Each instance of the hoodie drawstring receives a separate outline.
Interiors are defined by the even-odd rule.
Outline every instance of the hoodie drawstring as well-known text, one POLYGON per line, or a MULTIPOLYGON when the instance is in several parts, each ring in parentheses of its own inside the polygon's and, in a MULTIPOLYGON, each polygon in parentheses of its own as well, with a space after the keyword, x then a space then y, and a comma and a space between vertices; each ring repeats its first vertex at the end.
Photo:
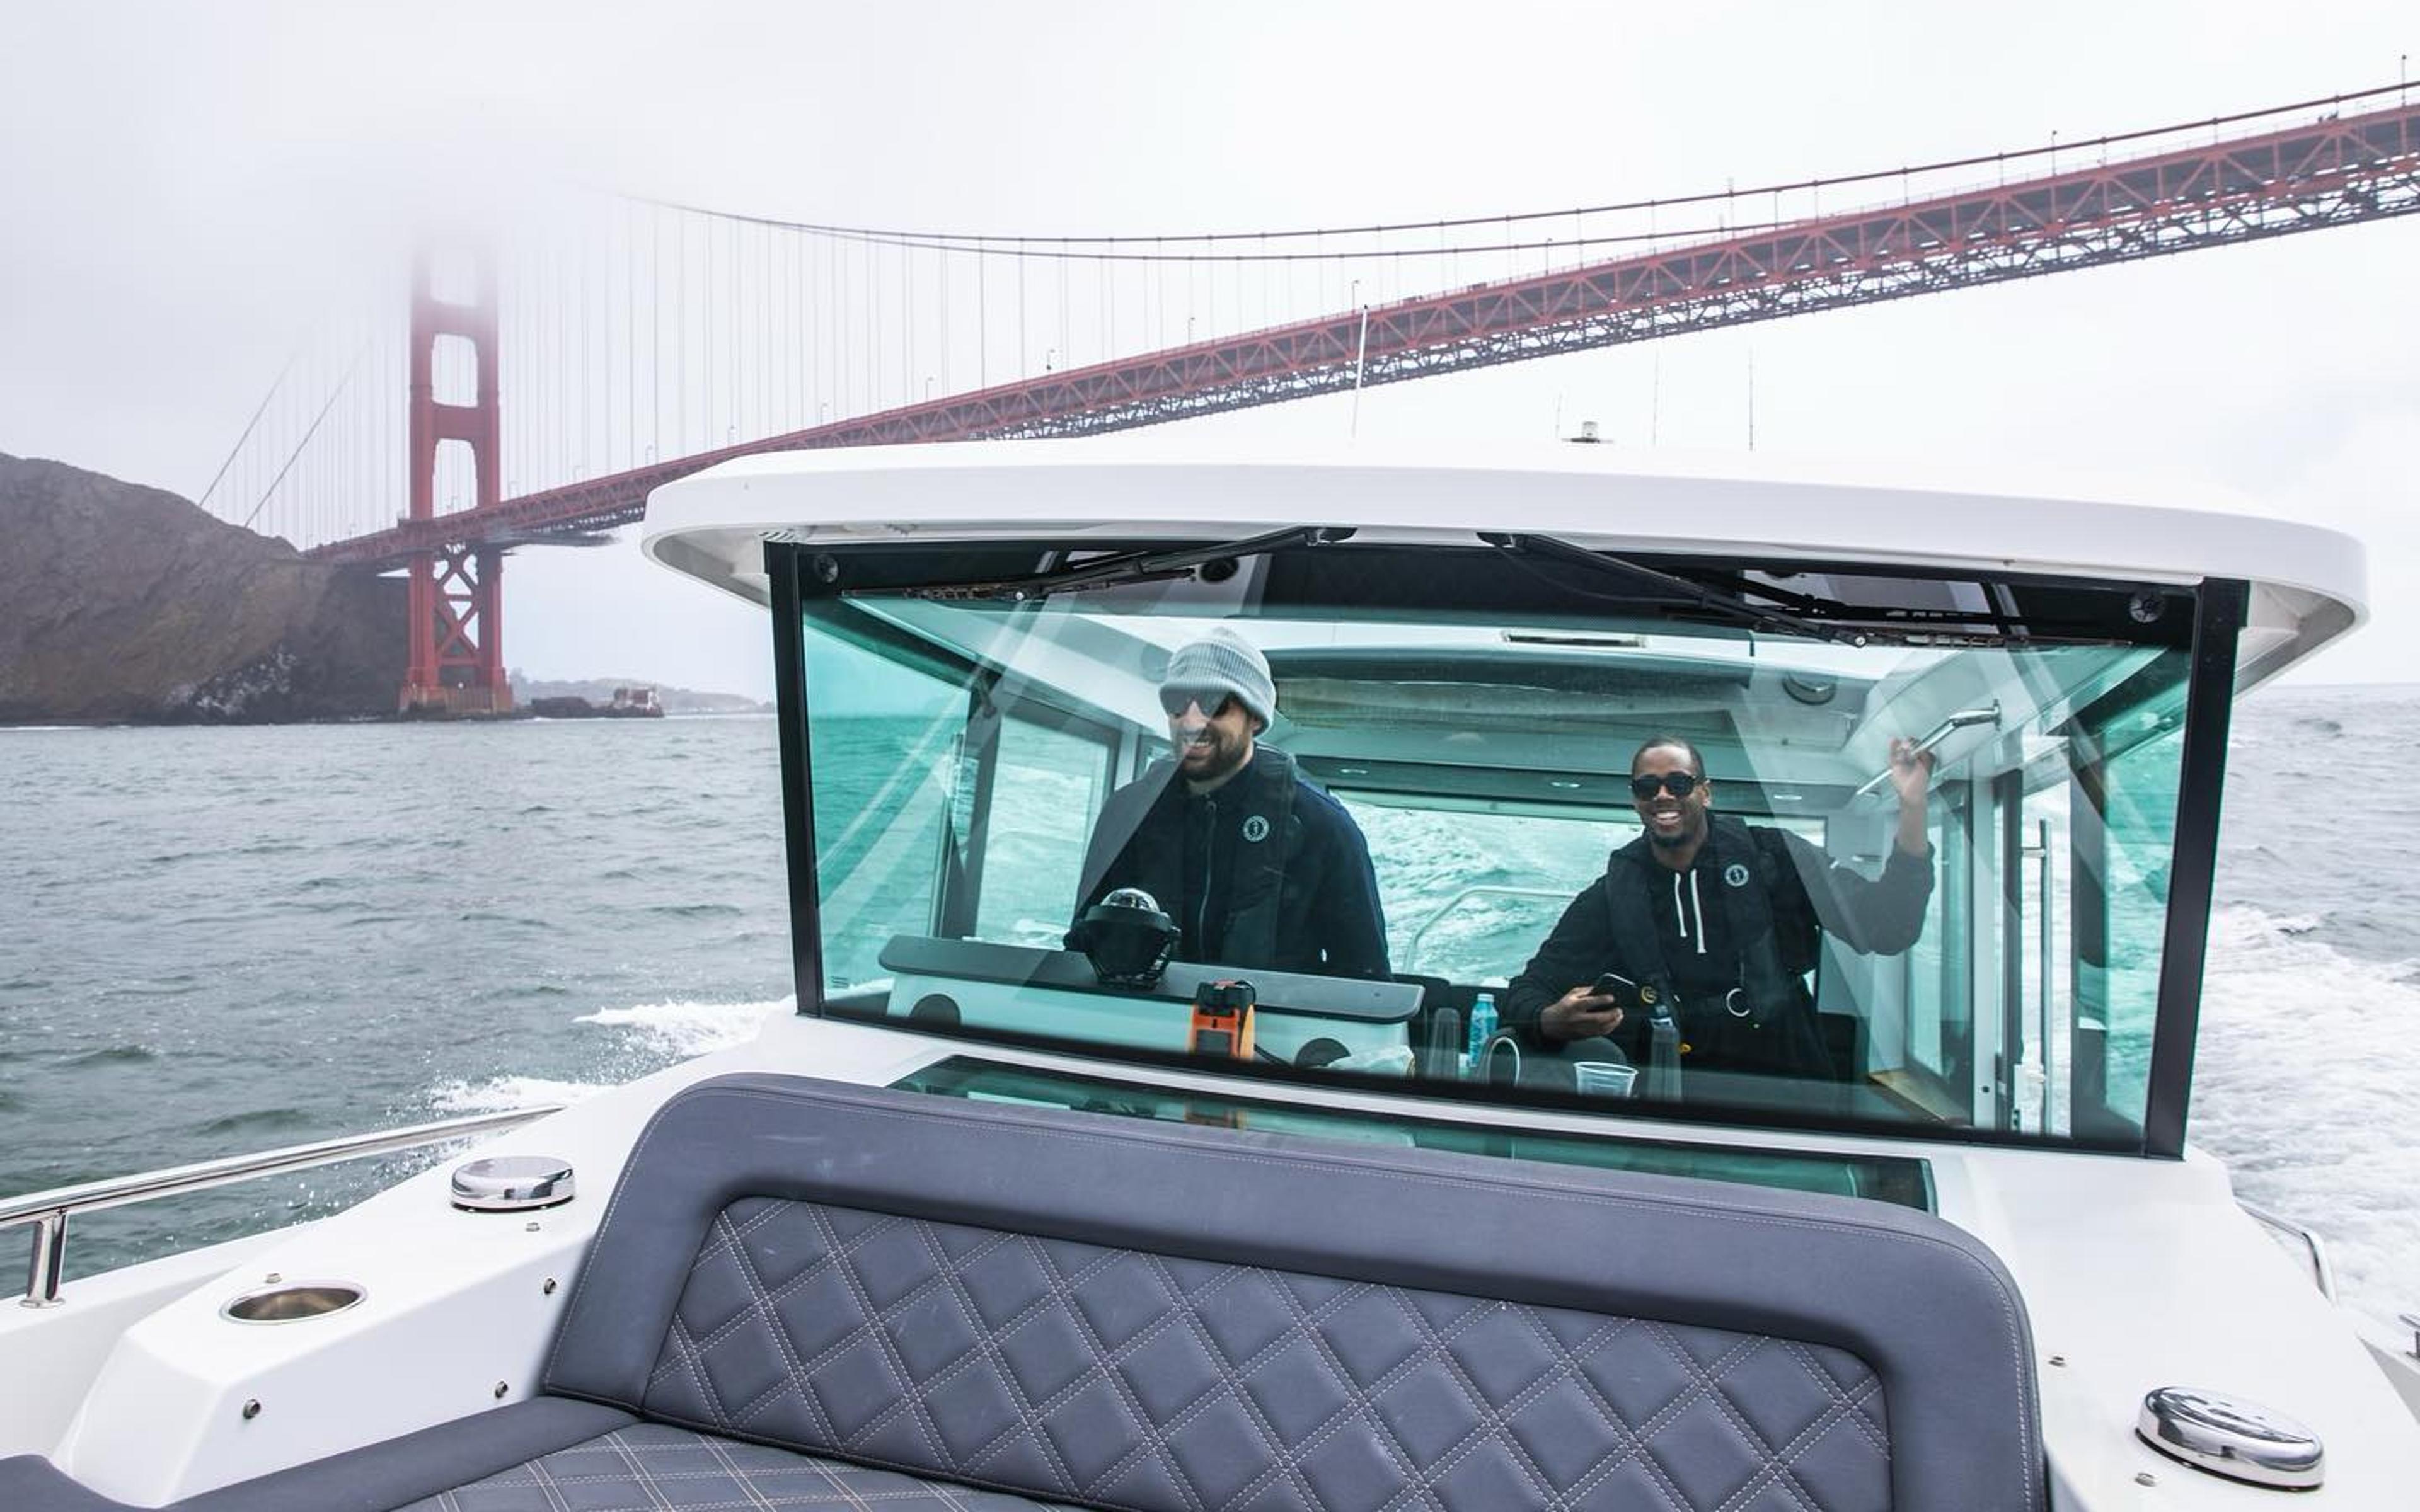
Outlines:
POLYGON ((1688 912, 1684 913, 1681 896, 1682 872, 1673 873, 1674 903, 1676 926, 1679 936, 1684 940, 1692 939, 1691 917, 1698 920, 1695 935, 1696 952, 1701 955, 1706 953, 1702 924, 1702 911, 1696 871, 1693 867, 1687 873, 1689 886, 1688 912))

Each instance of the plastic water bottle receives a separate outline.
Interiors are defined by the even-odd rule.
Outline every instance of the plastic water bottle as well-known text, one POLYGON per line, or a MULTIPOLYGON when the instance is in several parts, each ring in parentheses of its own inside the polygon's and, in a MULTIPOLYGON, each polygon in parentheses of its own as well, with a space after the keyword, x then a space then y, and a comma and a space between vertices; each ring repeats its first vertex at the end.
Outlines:
POLYGON ((1485 1075, 1484 1059, 1487 1045, 1497 1031, 1498 1017, 1492 993, 1482 992, 1476 995, 1471 1011, 1468 1026, 1468 1062, 1473 1075, 1481 1076, 1485 1075))
POLYGON ((1644 1095, 1651 1099, 1673 1103, 1681 1102, 1682 1095, 1678 1026, 1670 1011, 1670 1003, 1659 999, 1651 1009, 1650 1064, 1644 1084, 1644 1095))

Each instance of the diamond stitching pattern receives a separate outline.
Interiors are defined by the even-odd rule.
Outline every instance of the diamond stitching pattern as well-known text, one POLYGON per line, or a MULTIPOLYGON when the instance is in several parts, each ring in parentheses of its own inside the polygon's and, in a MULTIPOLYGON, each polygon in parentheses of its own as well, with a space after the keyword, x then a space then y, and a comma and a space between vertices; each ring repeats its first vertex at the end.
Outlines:
POLYGON ((591 1440, 405 1507, 397 1512, 807 1512, 819 1508, 846 1512, 1027 1512, 1040 1504, 1016 1495, 983 1491, 777 1448, 721 1440, 669 1426, 642 1424, 591 1440))
POLYGON ((694 1261, 641 1406, 647 1415, 878 1465, 1134 1512, 1471 1512, 1517 1503, 1583 1512, 1640 1505, 1691 1512, 1836 1512, 1889 1506, 1889 1440, 1879 1379, 1854 1354, 1796 1341, 1156 1255, 801 1202, 750 1198, 724 1211, 694 1261))

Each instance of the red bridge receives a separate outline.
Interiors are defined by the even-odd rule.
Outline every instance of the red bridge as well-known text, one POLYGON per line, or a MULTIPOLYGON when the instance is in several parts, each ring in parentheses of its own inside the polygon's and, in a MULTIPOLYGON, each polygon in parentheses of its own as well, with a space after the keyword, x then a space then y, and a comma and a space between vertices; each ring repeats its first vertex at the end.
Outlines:
POLYGON ((302 435, 290 451, 273 438, 229 462, 236 506, 274 469, 245 523, 269 513, 323 561, 409 572, 411 658, 401 703, 495 712, 510 705, 501 652, 501 561, 513 546, 585 540, 639 518, 655 486, 734 455, 795 448, 1103 432, 1699 330, 2063 271, 2420 211, 2420 109, 2390 89, 2098 141, 1806 183, 1509 217, 1352 229, 1140 238, 1040 239, 793 224, 622 202, 583 245, 539 246, 517 290, 507 259, 489 250, 450 290, 432 261, 416 266, 406 346, 410 384, 401 458, 379 448, 379 395, 356 396, 352 424, 328 424, 378 339, 360 347, 325 406, 287 406, 302 435), (393 523, 365 531, 338 501, 380 492, 347 482, 400 459, 410 490, 393 523), (1180 311, 1188 338, 1199 321, 1227 332, 1122 356, 1121 326, 1164 341, 1180 311), (1300 307, 1305 278, 1330 313, 1247 326, 1246 311, 1300 307), (1824 193, 1875 193, 1898 188, 1896 203, 1820 214, 1824 193), (517 440, 504 433, 504 378, 535 423, 517 440), (1012 378, 986 381, 1013 309, 1012 378), (1913 185, 1989 176, 1992 184, 1916 193, 1913 185), (946 393, 971 353, 977 387, 946 393), (1766 220, 1742 226, 1739 212, 1770 203, 1766 220))

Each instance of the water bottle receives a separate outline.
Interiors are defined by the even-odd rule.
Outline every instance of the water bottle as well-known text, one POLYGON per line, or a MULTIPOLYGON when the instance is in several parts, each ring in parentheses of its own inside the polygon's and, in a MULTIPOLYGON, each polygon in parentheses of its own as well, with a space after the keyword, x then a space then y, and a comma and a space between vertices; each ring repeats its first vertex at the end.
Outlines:
POLYGON ((1481 992, 1476 996, 1471 1011, 1468 1026, 1468 1061, 1473 1076, 1483 1076, 1486 1047, 1497 1032, 1498 1017, 1492 993, 1481 992))
POLYGON ((1651 1008, 1650 1064, 1644 1086, 1644 1095, 1649 1098, 1672 1103, 1680 1103, 1682 1096, 1678 1026, 1668 1003, 1659 998, 1651 1008))

